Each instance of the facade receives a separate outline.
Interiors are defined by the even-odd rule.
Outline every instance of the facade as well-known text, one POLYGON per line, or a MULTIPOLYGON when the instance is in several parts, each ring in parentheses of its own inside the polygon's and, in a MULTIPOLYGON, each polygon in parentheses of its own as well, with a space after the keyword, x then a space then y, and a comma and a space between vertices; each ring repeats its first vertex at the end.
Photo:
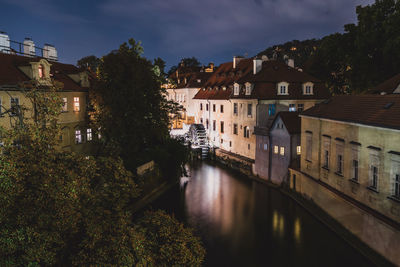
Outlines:
MULTIPOLYGON (((87 127, 87 118, 88 90, 90 85, 88 73, 79 69, 72 65, 59 63, 55 61, 51 61, 45 58, 21 56, 10 54, 0 53, 0 97, 2 112, 10 108, 14 105, 23 105, 30 108, 31 103, 24 96, 21 90, 20 84, 32 80, 36 80, 45 85, 52 79, 62 84, 62 88, 59 93, 64 102, 63 111, 59 118, 62 131, 60 138, 60 146, 63 150, 84 153, 90 153, 92 146, 91 141, 95 138, 94 134, 94 130, 87 127)), ((5 116, 0 118, 0 125, 7 128, 10 127, 10 119, 5 116)))
POLYGON ((294 167, 290 168, 290 186, 296 191, 310 198, 362 240, 394 263, 400 265, 400 259, 398 255, 400 243, 400 95, 387 95, 337 96, 314 107, 301 114, 301 142, 302 152, 299 170, 294 167))
POLYGON ((238 81, 234 86, 234 91, 231 97, 232 103, 236 103, 239 109, 238 113, 233 120, 237 119, 237 124, 242 126, 249 130, 250 134, 246 136, 245 134, 241 135, 235 143, 241 144, 234 153, 244 155, 255 160, 253 168, 253 173, 264 179, 270 178, 269 168, 270 162, 269 162, 272 152, 268 149, 270 141, 269 130, 278 112, 285 111, 302 111, 330 97, 329 91, 321 81, 297 69, 282 62, 274 60, 269 60, 265 59, 253 59, 252 71, 238 81))
POLYGON ((214 70, 214 66, 211 62, 207 68, 203 67, 185 67, 182 62, 178 69, 169 77, 177 85, 170 84, 166 85, 167 93, 166 98, 175 102, 182 106, 183 110, 178 117, 173 120, 172 130, 171 133, 183 133, 187 132, 191 124, 195 123, 195 119, 196 107, 193 101, 193 98, 211 75, 214 70))
POLYGON ((288 168, 291 163, 299 159, 301 152, 300 140, 301 126, 301 120, 298 112, 283 111, 278 113, 270 129, 270 143, 266 142, 261 149, 268 151, 268 147, 269 145, 271 153, 267 156, 271 159, 266 161, 270 163, 267 165, 268 171, 268 179, 277 184, 281 184, 288 181, 289 175, 288 168))

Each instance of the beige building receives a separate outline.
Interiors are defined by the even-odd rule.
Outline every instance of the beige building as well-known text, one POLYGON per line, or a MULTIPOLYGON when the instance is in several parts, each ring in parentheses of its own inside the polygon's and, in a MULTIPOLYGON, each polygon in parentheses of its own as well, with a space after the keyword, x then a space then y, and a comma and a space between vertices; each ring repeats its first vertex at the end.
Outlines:
MULTIPOLYGON (((38 81, 46 85, 52 79, 62 84, 62 88, 59 93, 64 102, 63 111, 59 118, 59 122, 61 126, 62 132, 60 136, 60 146, 63 150, 76 152, 89 153, 93 147, 91 143, 95 137, 94 130, 87 127, 87 112, 89 81, 89 77, 87 72, 83 71, 72 65, 59 63, 48 59, 34 56, 22 56, 4 53, 0 53, 0 102, 2 112, 9 109, 15 105, 23 105, 29 108, 31 104, 21 91, 20 84, 34 80, 38 81)), ((8 116, 0 117, 0 125, 4 127, 10 127, 10 120, 8 116)))
POLYGON ((400 247, 400 95, 389 95, 337 96, 314 107, 302 113, 301 145, 302 149, 300 168, 293 166, 290 170, 290 184, 291 188, 311 199, 363 241, 395 264, 400 265, 399 251, 400 247))

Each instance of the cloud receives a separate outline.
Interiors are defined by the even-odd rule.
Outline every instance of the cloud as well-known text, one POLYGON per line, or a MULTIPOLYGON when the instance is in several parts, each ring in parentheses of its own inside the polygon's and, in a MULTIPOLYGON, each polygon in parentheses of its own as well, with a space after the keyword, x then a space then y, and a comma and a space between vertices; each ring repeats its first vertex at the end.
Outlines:
POLYGON ((354 22, 355 14, 355 6, 366 2, 359 0, 253 0, 248 1, 240 0, 204 0, 200 1, 194 0, 149 0, 140 2, 125 0, 107 0, 98 7, 104 15, 127 20, 140 27, 145 27, 153 33, 158 35, 164 49, 172 53, 178 53, 187 54, 191 52, 198 55, 209 53, 217 54, 235 48, 239 50, 257 48, 260 42, 265 43, 274 40, 282 40, 303 39, 311 36, 318 37, 327 32, 341 30, 343 25, 350 22, 354 22))
POLYGON ((65 12, 62 8, 58 7, 55 3, 55 1, 47 0, 0 0, 0 3, 16 6, 38 17, 43 18, 47 20, 55 22, 59 22, 71 24, 79 24, 86 23, 89 21, 80 16, 65 12))

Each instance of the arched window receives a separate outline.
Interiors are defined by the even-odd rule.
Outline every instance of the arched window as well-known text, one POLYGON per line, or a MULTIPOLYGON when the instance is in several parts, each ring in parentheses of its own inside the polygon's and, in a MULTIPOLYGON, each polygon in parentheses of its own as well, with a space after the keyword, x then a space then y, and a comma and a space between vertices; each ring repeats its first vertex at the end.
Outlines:
POLYGON ((41 79, 45 77, 45 70, 43 65, 41 63, 38 68, 38 75, 40 79, 41 77, 41 79))

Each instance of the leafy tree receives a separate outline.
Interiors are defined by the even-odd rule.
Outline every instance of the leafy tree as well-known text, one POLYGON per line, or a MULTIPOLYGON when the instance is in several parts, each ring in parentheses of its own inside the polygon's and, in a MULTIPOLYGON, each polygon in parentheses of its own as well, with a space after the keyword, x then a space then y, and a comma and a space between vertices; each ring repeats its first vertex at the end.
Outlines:
POLYGON ((180 65, 183 66, 187 68, 193 68, 200 67, 201 65, 200 61, 195 57, 190 57, 192 58, 187 57, 189 58, 182 58, 179 64, 172 66, 168 72, 168 76, 169 76, 177 70, 180 65))
MULTIPOLYGON (((161 88, 161 73, 154 70, 154 65, 148 60, 141 56, 143 49, 136 41, 132 39, 127 43, 122 44, 119 49, 103 57, 99 68, 98 79, 91 93, 94 111, 90 114, 95 128, 100 129, 103 137, 100 152, 115 155, 120 155, 123 159, 126 167, 132 170, 138 166, 157 157, 160 164, 169 158, 161 158, 154 154, 155 151, 164 150, 167 157, 176 157, 167 152, 166 147, 170 144, 169 130, 169 114, 178 108, 174 103, 165 99, 163 95, 166 91, 161 88)), ((180 169, 180 164, 166 167, 165 173, 174 172, 180 169)), ((162 67, 162 62, 158 59, 156 63, 162 67)))
POLYGON ((96 72, 99 65, 101 61, 100 59, 93 55, 89 56, 87 56, 82 58, 77 62, 77 66, 81 68, 90 70, 94 72, 96 72))
POLYGON ((186 228, 175 219, 167 214, 163 211, 158 211, 154 212, 146 212, 143 217, 138 220, 135 225, 134 231, 140 234, 136 236, 135 244, 137 245, 136 253, 139 260, 136 266, 201 266, 205 255, 205 250, 202 246, 199 238, 194 236, 192 230, 186 228))

